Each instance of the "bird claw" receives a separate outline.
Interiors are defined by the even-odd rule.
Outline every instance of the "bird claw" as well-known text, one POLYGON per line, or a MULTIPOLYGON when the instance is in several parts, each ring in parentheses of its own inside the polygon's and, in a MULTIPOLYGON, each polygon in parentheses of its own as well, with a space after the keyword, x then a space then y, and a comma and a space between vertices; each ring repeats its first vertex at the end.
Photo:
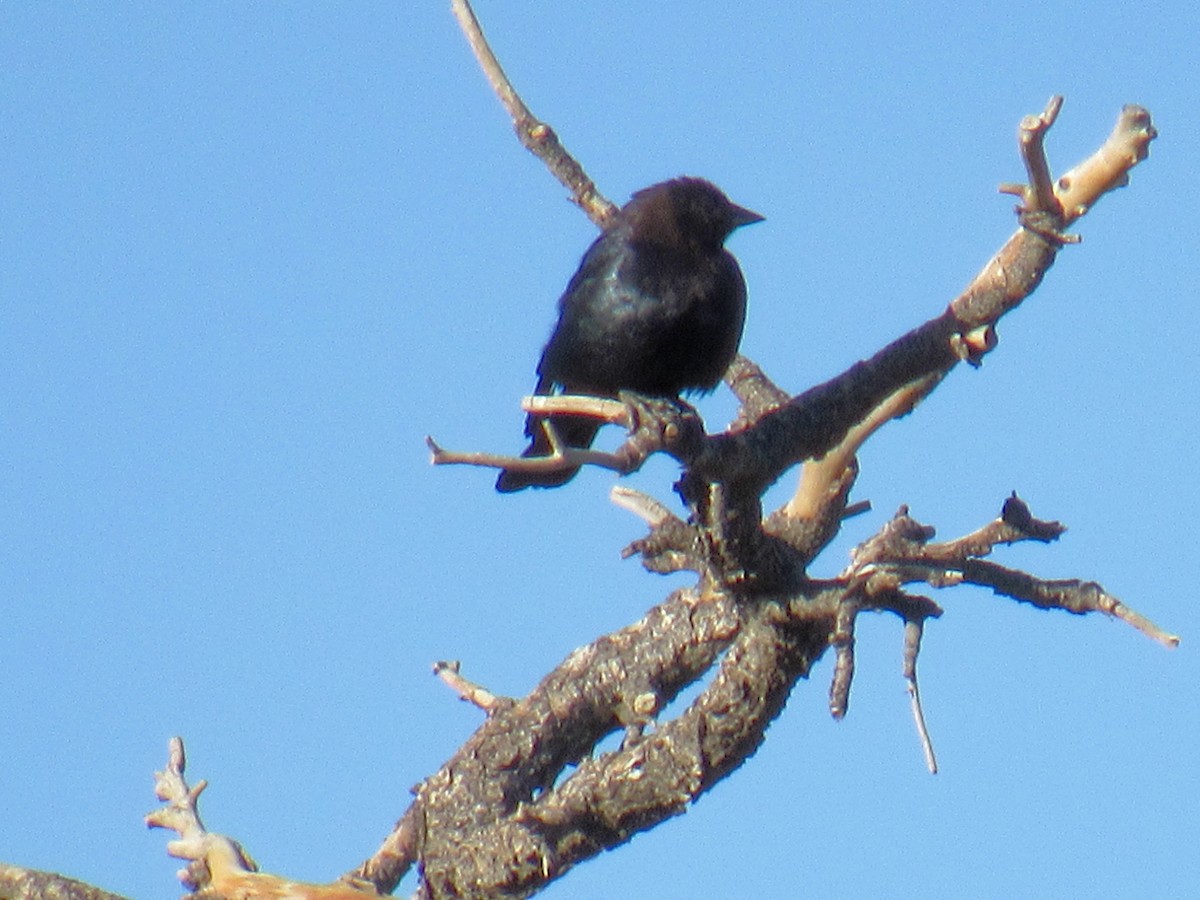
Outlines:
POLYGON ((621 391, 617 398, 626 406, 629 436, 624 446, 643 459, 657 450, 665 450, 678 457, 685 454, 702 440, 705 434, 703 422, 695 408, 681 399, 650 397, 629 391, 621 391))

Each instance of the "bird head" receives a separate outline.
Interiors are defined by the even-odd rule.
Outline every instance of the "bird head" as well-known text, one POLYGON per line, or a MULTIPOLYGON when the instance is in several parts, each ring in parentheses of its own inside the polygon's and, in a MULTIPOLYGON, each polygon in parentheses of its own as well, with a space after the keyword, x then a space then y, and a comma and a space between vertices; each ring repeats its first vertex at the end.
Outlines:
POLYGON ((706 180, 690 177, 682 177, 651 186, 635 193, 622 212, 633 220, 635 235, 649 241, 679 246, 692 245, 704 251, 715 252, 736 228, 764 220, 760 214, 735 204, 718 188, 706 180))

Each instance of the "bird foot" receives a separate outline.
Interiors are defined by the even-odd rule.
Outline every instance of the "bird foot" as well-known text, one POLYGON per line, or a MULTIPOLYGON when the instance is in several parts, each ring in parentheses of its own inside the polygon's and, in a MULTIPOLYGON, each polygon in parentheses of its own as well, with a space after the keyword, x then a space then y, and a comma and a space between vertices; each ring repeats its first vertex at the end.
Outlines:
POLYGON ((697 452, 706 434, 703 421, 694 407, 679 398, 650 397, 623 390, 618 397, 627 410, 627 424, 629 436, 624 444, 615 452, 628 458, 628 471, 635 469, 653 452, 664 450, 684 462, 697 452))

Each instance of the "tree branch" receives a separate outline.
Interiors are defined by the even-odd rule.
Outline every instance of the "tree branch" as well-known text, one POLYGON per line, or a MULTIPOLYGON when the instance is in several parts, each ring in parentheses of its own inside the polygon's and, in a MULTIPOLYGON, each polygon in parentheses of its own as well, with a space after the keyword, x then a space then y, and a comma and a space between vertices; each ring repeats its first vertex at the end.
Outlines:
POLYGON ((170 740, 168 764, 163 771, 155 773, 155 793, 166 805, 145 816, 148 827, 169 829, 178 833, 180 839, 169 842, 167 851, 174 857, 189 860, 186 868, 178 872, 179 881, 194 892, 193 900, 330 900, 360 900, 380 896, 371 883, 356 878, 324 885, 301 883, 258 871, 258 866, 236 840, 206 830, 200 818, 197 800, 208 784, 203 780, 190 788, 184 776, 186 762, 183 741, 177 737, 170 740))
POLYGON ((616 207, 601 194, 578 162, 565 150, 553 129, 533 115, 512 86, 490 47, 468 0, 452 0, 452 9, 489 83, 511 117, 520 142, 546 164, 551 173, 571 192, 572 199, 598 227, 603 228, 616 213, 616 207))
POLYGON ((55 873, 33 870, 0 863, 0 897, 4 900, 68 900, 129 900, 124 897, 55 873))
MULTIPOLYGON (((937 771, 916 675, 924 623, 943 612, 931 599, 904 591, 913 582, 943 587, 970 582, 1037 606, 1117 615, 1169 646, 1178 642, 1090 582, 1045 581, 980 559, 1006 543, 1057 540, 1063 526, 1035 519, 1021 500, 1010 497, 999 519, 951 542, 933 543, 934 530, 901 511, 855 551, 850 567, 835 579, 811 580, 806 567, 836 533, 848 512, 859 447, 887 421, 910 412, 960 361, 976 364, 996 346, 995 323, 1033 292, 1069 237, 1062 230, 1127 177, 1155 134, 1147 113, 1128 106, 1103 148, 1055 183, 1045 158, 1044 139, 1062 105, 1055 97, 1040 115, 1022 120, 1019 145, 1030 184, 1003 188, 1020 196, 1019 229, 947 310, 826 383, 790 398, 749 361, 739 357, 725 378, 743 404, 733 428, 708 436, 691 407, 623 397, 620 402, 540 397, 526 404, 583 404, 587 414, 625 425, 632 435, 616 453, 568 457, 569 447, 542 461, 451 452, 429 442, 436 461, 495 466, 595 464, 632 472, 650 452, 668 451, 686 466, 678 489, 689 506, 686 520, 646 495, 619 488, 613 498, 648 523, 649 535, 626 549, 654 571, 694 570, 700 575, 697 586, 677 591, 639 621, 571 653, 524 698, 499 698, 460 677, 456 664, 439 664, 438 675, 487 715, 477 730, 438 771, 417 786, 413 802, 376 853, 334 885, 300 886, 258 873, 236 844, 205 832, 194 807, 202 786, 186 787, 181 744, 158 788, 168 807, 152 823, 180 831, 170 850, 194 862, 186 875, 206 890, 241 897, 318 896, 363 896, 362 884, 390 893, 413 865, 420 865, 420 899, 527 897, 577 864, 681 812, 754 753, 794 686, 830 646, 836 649, 829 704, 835 718, 846 715, 854 670, 854 629, 861 612, 890 611, 903 622, 902 670, 927 765, 937 771), (794 497, 782 510, 763 518, 761 493, 792 466, 807 464, 794 497), (716 668, 714 677, 684 712, 664 714, 675 697, 716 668), (601 740, 623 729, 624 741, 616 751, 597 752, 601 740)), ((524 144, 543 161, 601 228, 613 210, 546 124, 532 117, 487 45, 467 0, 453 0, 455 14, 524 144)))

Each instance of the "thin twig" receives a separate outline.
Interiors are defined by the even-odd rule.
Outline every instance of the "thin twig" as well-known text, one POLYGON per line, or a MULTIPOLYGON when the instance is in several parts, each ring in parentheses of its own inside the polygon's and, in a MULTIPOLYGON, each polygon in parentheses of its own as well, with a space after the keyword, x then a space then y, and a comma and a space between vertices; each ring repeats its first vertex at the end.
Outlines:
POLYGON ((542 161, 550 171, 571 193, 572 199, 598 227, 604 228, 616 214, 617 208, 601 194, 576 159, 568 153, 551 127, 534 116, 514 88, 491 49, 468 0, 452 0, 452 9, 490 85, 511 117, 520 142, 542 161))
POLYGON ((1019 126, 1019 143, 1030 180, 1026 196, 1026 207, 1030 209, 1061 214, 1061 206, 1055 194, 1053 181, 1044 149, 1045 136, 1056 120, 1063 104, 1063 96, 1054 95, 1040 115, 1024 117, 1019 126))
POLYGON ((426 444, 431 454, 431 464, 436 465, 465 465, 532 473, 546 473, 575 469, 583 465, 590 465, 624 473, 628 464, 627 459, 614 453, 560 445, 552 455, 527 457, 472 451, 457 451, 445 449, 436 443, 432 437, 426 436, 426 444))
POLYGON ((991 588, 996 593, 1045 609, 1060 609, 1078 615, 1100 612, 1121 620, 1168 648, 1176 648, 1180 642, 1180 637, 1164 630, 1143 615, 1130 608, 1094 582, 1074 579, 1046 580, 984 560, 970 559, 964 563, 962 571, 963 582, 991 588))
MULTIPOLYGON (((553 451, 550 455, 529 457, 473 451, 458 451, 445 449, 430 436, 425 439, 433 465, 466 465, 532 473, 555 472, 577 468, 586 464, 626 473, 634 457, 619 451, 613 453, 569 446, 560 441, 551 421, 544 421, 553 451)), ((630 407, 621 401, 580 395, 531 395, 522 399, 522 409, 539 416, 563 414, 591 417, 608 424, 620 424, 628 428, 632 425, 630 407)))
POLYGON ((927 766, 931 774, 936 774, 938 770, 936 757, 923 712, 916 667, 923 631, 923 619, 915 617, 906 619, 904 630, 903 673, 910 698, 913 717, 921 743, 927 766))
POLYGON ((628 428, 632 427, 629 405, 622 401, 585 395, 561 394, 552 395, 529 395, 522 399, 522 410, 540 416, 547 416, 559 414, 585 416, 596 419, 606 424, 621 424, 628 428))
POLYGON ((433 672, 456 693, 461 700, 470 703, 489 714, 504 705, 513 703, 511 699, 494 694, 481 686, 460 675, 460 661, 439 661, 433 665, 433 672))
POLYGON ((640 491, 620 485, 614 485, 610 492, 610 499, 617 506, 638 516, 653 529, 671 521, 681 522, 666 506, 656 499, 640 491))

